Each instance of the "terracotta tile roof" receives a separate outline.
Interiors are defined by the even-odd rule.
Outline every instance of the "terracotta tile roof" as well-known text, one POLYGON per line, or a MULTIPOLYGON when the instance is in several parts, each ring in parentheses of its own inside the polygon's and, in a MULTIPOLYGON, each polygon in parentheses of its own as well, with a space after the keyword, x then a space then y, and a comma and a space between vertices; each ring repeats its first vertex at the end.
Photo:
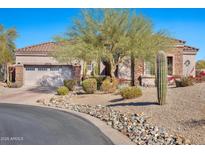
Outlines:
POLYGON ((180 43, 185 44, 186 42, 186 41, 178 39, 172 38, 171 37, 172 40, 177 42, 180 43))
POLYGON ((184 50, 188 51, 189 50, 197 52, 199 49, 191 46, 185 45, 184 46, 184 50))
POLYGON ((47 55, 51 52, 55 51, 55 49, 58 45, 57 43, 53 42, 45 42, 47 43, 43 43, 35 45, 29 46, 22 48, 16 50, 16 55, 47 55))
MULTIPOLYGON (((46 56, 50 53, 55 51, 55 50, 59 45, 70 44, 76 43, 72 40, 69 40, 71 41, 58 43, 54 42, 47 42, 35 45, 29 46, 22 48, 17 49, 16 51, 16 55, 42 55, 46 56)), ((183 50, 186 51, 194 51, 196 52, 200 49, 197 49, 197 48, 186 45, 182 45, 177 47, 185 49, 183 50)), ((187 41, 177 40, 179 39, 173 39, 173 40, 183 44, 187 41)))
POLYGON ((70 41, 62 42, 47 42, 34 45, 25 47, 24 48, 20 48, 16 50, 16 55, 45 55, 45 56, 52 52, 56 51, 56 48, 63 45, 70 45, 75 43, 75 41, 73 40, 68 40, 70 41))

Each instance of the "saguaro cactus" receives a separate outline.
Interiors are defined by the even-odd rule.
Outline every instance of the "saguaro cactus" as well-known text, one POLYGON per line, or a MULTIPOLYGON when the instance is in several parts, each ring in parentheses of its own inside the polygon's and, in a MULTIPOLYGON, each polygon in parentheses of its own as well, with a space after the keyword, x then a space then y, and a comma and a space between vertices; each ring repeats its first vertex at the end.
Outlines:
POLYGON ((157 55, 157 80, 156 85, 157 83, 157 89, 158 101, 160 105, 162 105, 166 103, 167 86, 167 59, 166 55, 163 51, 159 51, 157 55))

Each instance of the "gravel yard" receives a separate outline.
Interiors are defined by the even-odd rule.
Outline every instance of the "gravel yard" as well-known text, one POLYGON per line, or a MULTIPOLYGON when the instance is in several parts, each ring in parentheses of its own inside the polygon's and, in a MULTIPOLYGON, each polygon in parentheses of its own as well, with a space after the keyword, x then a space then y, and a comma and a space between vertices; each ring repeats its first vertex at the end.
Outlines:
POLYGON ((83 104, 98 105, 96 104, 106 105, 111 107, 122 112, 128 112, 143 113, 150 117, 149 122, 160 127, 166 128, 168 132, 174 133, 178 133, 189 139, 194 144, 205 144, 205 87, 205 83, 201 83, 193 86, 181 88, 168 88, 167 104, 163 106, 159 106, 157 103, 156 92, 156 88, 143 88, 143 94, 140 98, 129 100, 123 100, 120 95, 114 94, 95 94, 87 95, 85 94, 72 97, 72 101, 76 104, 83 104))

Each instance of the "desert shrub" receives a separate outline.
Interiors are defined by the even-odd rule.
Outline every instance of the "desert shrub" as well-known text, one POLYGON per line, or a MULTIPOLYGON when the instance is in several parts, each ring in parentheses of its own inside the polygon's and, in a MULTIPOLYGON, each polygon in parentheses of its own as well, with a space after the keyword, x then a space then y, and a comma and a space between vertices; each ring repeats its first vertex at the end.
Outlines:
POLYGON ((193 78, 189 77, 184 77, 182 78, 180 79, 182 80, 175 80, 176 86, 177 87, 183 87, 192 86, 193 84, 193 78))
POLYGON ((120 92, 121 95, 124 99, 128 99, 140 97, 142 94, 142 92, 140 88, 136 87, 125 87, 127 88, 123 88, 120 92))
POLYGON ((64 86, 66 86, 70 91, 74 91, 77 84, 77 80, 73 79, 74 80, 64 80, 64 86))
POLYGON ((94 77, 90 77, 96 79, 97 83, 97 90, 100 90, 100 88, 103 82, 106 78, 105 76, 98 76, 94 77))
POLYGON ((116 91, 118 82, 117 79, 113 78, 108 78, 104 80, 101 86, 101 90, 106 93, 112 93, 116 91))
POLYGON ((67 95, 69 93, 69 89, 67 87, 63 86, 59 87, 57 90, 57 94, 60 95, 67 95))
POLYGON ((87 79, 82 82, 83 89, 86 93, 90 94, 94 93, 97 89, 97 83, 96 79, 92 78, 93 79, 89 78, 91 79, 87 79))
POLYGON ((194 82, 196 83, 200 83, 205 82, 205 76, 198 76, 194 78, 194 82))

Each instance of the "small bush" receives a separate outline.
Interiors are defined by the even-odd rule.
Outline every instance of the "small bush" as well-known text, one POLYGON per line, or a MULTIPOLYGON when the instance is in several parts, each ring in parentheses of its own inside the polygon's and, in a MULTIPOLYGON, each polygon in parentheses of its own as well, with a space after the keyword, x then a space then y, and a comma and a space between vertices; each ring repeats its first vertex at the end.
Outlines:
POLYGON ((57 90, 57 94, 60 95, 67 95, 69 93, 69 89, 67 87, 63 86, 59 87, 57 90))
POLYGON ((196 82, 194 83, 200 83, 205 82, 205 76, 199 76, 195 77, 194 81, 196 82))
POLYGON ((128 99, 140 97, 142 94, 142 92, 140 88, 136 87, 125 87, 127 88, 123 88, 120 92, 121 95, 124 99, 128 99))
POLYGON ((104 80, 101 86, 101 90, 106 93, 112 93, 116 91, 118 82, 117 79, 113 78, 108 78, 104 80))
POLYGON ((180 80, 175 80, 176 86, 177 87, 183 87, 192 86, 193 84, 193 78, 189 77, 184 77, 180 80))
POLYGON ((77 84, 77 80, 64 80, 64 86, 66 86, 70 91, 74 91, 77 84))
POLYGON ((199 72, 194 79, 195 83, 201 83, 205 81, 205 72, 203 71, 201 72, 199 72))
POLYGON ((90 79, 92 78, 88 79, 87 79, 82 82, 83 89, 86 93, 90 94, 94 93, 97 89, 97 83, 96 79, 90 79))
POLYGON ((97 83, 97 90, 100 90, 100 88, 103 82, 106 78, 105 76, 98 76, 94 77, 91 77, 92 80, 93 78, 96 79, 97 83))

